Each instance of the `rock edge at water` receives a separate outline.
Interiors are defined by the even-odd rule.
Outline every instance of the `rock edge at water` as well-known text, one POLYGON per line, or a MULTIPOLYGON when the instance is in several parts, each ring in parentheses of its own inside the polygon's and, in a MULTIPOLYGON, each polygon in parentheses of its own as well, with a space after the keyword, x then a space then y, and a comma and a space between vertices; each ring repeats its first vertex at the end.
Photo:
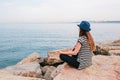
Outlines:
MULTIPOLYGON (((118 40, 111 42, 107 42, 99 43, 97 46, 96 52, 97 56, 95 54, 93 57, 93 65, 87 68, 82 70, 78 70, 71 67, 65 63, 63 63, 60 59, 58 54, 56 54, 56 51, 57 50, 48 52, 48 53, 47 57, 43 60, 37 52, 33 53, 15 65, 11 66, 9 66, 1 70, 0 71, 0 80, 91 80, 120 80, 120 56, 112 56, 114 55, 118 55, 120 54, 119 50, 120 46, 120 40, 118 40), (102 56, 104 55, 109 55, 107 56, 102 56), (98 55, 99 54, 101 55, 98 55)), ((67 49, 63 49, 63 51, 68 51, 73 49, 69 48, 67 49)))

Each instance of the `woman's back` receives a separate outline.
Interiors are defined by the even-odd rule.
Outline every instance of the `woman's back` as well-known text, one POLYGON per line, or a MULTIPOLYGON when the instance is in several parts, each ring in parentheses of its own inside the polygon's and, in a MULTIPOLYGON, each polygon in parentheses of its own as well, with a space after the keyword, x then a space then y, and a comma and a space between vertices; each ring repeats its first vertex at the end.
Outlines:
POLYGON ((89 44, 86 36, 81 36, 80 38, 79 36, 78 42, 80 42, 81 46, 81 48, 78 53, 77 60, 79 62, 80 62, 79 68, 77 69, 82 69, 87 67, 91 65, 92 65, 92 53, 90 49, 90 45, 89 44))

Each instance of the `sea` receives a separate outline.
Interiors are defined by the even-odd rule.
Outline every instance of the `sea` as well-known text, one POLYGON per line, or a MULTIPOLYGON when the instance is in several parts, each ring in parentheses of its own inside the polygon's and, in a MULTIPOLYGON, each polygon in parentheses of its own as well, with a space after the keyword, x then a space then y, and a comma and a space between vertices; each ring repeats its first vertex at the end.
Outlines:
MULTIPOLYGON (((46 57, 48 52, 54 50, 62 49, 66 48, 70 48, 74 46, 78 38, 78 29, 77 24, 79 23, 71 23, 67 22, 69 23, 0 23, 0 68, 5 68, 3 67, 14 65, 27 56, 34 52, 38 52, 42 58, 46 57)), ((120 23, 91 23, 91 33, 96 43, 97 42, 105 41, 112 40, 110 41, 120 39, 120 23)))

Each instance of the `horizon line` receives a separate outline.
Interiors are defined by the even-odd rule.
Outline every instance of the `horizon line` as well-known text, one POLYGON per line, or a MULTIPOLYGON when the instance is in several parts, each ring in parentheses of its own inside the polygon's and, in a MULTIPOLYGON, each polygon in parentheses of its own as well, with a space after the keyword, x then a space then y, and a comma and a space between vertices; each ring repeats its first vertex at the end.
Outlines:
MULTIPOLYGON (((52 23, 78 23, 82 21, 61 21, 53 22, 49 22, 45 21, 47 22, 0 22, 0 24, 6 24, 6 23, 10 24, 14 23, 12 24, 19 24, 23 23, 24 24, 29 24, 27 23, 31 24, 29 23, 34 24, 36 23, 37 24, 42 24, 47 23, 45 24, 49 23, 47 24, 52 23)), ((120 20, 105 20, 101 21, 103 20, 100 21, 88 20, 90 23, 120 23, 120 20)))

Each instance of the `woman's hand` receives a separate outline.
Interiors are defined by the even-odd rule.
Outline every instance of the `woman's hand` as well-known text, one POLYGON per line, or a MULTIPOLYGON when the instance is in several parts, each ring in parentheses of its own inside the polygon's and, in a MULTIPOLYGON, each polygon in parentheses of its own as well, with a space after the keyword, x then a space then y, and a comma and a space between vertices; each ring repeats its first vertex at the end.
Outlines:
POLYGON ((73 56, 68 53, 70 52, 65 52, 60 50, 55 53, 60 54, 66 54, 70 56, 73 56))

